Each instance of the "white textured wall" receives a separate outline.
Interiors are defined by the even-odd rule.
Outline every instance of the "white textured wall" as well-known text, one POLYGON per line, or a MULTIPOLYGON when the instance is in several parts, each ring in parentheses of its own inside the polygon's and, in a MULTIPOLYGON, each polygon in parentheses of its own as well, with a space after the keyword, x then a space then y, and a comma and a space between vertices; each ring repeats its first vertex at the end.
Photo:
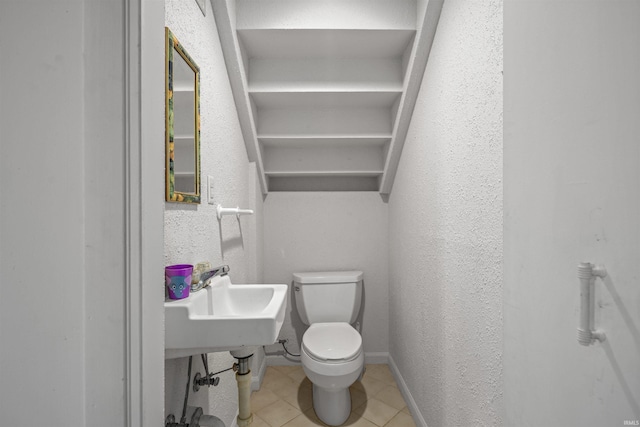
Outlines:
MULTIPOLYGON (((261 196, 256 191, 255 166, 248 161, 213 15, 209 3, 207 17, 203 16, 195 1, 166 0, 165 4, 166 24, 201 69, 201 165, 203 202, 198 205, 191 205, 167 203, 165 210, 165 264, 194 263, 207 260, 214 265, 229 264, 231 269, 230 275, 233 281, 240 283, 261 282, 261 252, 261 196), (215 182, 215 201, 226 207, 254 208, 256 215, 241 217, 241 229, 235 217, 224 217, 220 228, 216 215, 215 206, 207 203, 207 175, 213 175, 215 182)), ((191 397, 189 405, 202 406, 205 412, 220 417, 228 426, 233 425, 237 409, 237 388, 232 371, 221 374, 220 386, 209 389, 205 388, 191 397)), ((165 412, 180 415, 185 388, 188 358, 165 361, 165 412)), ((224 369, 232 365, 234 359, 226 352, 210 354, 209 363, 211 371, 224 369)), ((204 373, 199 357, 194 359, 194 368, 204 373)))
POLYGON ((582 2, 556 0, 531 2, 508 1, 505 5, 505 227, 504 342, 505 424, 521 426, 613 426, 640 420, 640 148, 640 3, 634 1, 582 2), (596 283, 596 325, 607 334, 607 342, 584 348, 576 342, 580 299, 577 264, 582 261, 605 264, 610 277, 596 283))
MULTIPOLYGON (((378 194, 373 192, 277 192, 268 194, 264 206, 264 271, 265 283, 292 283, 292 273, 301 271, 360 270, 364 271, 364 306, 361 316, 364 351, 370 354, 388 352, 388 280, 387 257, 388 249, 387 226, 387 206, 378 194)), ((288 347, 291 352, 299 353, 299 343, 307 326, 302 323, 295 309, 292 289, 290 289, 286 320, 279 336, 290 339, 288 347)), ((269 352, 283 351, 280 346, 269 346, 269 352)))
POLYGON ((481 426, 502 424, 502 77, 502 1, 447 0, 444 5, 389 203, 390 354, 428 426, 481 426))

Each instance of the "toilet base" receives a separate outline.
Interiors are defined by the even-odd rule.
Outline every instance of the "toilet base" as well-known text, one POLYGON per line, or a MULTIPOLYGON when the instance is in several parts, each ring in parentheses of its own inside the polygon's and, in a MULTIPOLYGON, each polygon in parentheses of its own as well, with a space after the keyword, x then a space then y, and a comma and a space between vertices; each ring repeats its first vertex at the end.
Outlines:
POLYGON ((351 401, 349 388, 335 389, 326 389, 313 384, 313 404, 314 410, 319 419, 326 424, 333 426, 338 426, 344 423, 349 417, 351 410, 351 401))

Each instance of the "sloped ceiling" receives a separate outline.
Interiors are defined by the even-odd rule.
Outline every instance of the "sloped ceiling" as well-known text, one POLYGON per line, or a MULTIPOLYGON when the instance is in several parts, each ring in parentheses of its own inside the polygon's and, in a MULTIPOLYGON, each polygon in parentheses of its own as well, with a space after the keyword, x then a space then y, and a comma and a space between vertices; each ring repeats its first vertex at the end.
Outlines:
POLYGON ((277 191, 378 191, 384 196, 390 193, 402 149, 435 32, 443 1, 389 0, 211 0, 227 68, 250 161, 256 162, 262 192, 277 191))

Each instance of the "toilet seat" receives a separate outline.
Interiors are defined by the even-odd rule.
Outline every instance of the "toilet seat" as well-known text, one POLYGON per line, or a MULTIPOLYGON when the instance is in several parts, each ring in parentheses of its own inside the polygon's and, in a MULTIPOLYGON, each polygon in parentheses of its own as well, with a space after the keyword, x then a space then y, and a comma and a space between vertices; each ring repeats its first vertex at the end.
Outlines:
POLYGON ((302 344, 303 348, 309 357, 320 362, 329 363, 342 363, 352 361, 359 357, 362 351, 362 339, 360 335, 352 326, 345 322, 333 322, 329 323, 316 323, 311 325, 305 333, 303 337, 302 344))

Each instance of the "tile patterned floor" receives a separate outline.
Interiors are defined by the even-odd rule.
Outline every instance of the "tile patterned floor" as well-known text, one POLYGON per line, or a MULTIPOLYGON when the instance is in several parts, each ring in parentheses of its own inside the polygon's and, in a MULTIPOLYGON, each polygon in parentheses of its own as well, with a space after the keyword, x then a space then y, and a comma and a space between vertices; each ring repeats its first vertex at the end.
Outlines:
MULTIPOLYGON (((267 370, 260 390, 252 393, 251 401, 254 418, 252 427, 297 427, 326 426, 316 416, 312 406, 312 385, 305 375, 301 366, 269 366, 267 370)), ((391 373, 387 365, 379 364, 368 364, 363 379, 351 386, 352 413, 343 426, 364 427, 415 427, 415 424, 391 373)))

